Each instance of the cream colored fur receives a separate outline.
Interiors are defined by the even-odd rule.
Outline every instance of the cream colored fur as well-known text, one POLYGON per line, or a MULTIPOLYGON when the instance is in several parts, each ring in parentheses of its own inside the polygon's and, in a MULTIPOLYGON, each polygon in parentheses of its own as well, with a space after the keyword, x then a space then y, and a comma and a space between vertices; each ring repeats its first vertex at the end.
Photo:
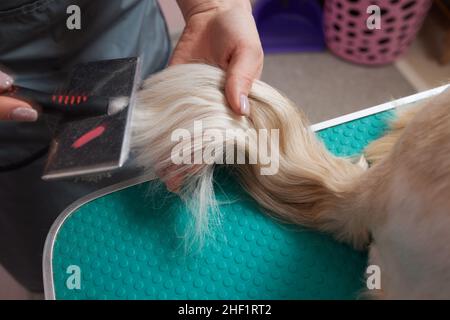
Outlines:
POLYGON ((432 299, 450 298, 450 111, 450 89, 424 104, 400 114, 399 118, 393 124, 393 131, 383 138, 375 142, 367 149, 376 165, 370 169, 362 181, 360 198, 370 197, 366 204, 368 215, 367 223, 373 238, 370 263, 379 265, 382 271, 382 292, 378 297, 389 299, 393 298, 432 299), (377 192, 370 192, 373 187, 377 192), (368 182, 368 188, 363 187, 368 182))
MULTIPOLYGON (((228 129, 279 129, 279 172, 274 175, 260 175, 260 164, 233 165, 230 171, 236 174, 240 182, 253 198, 270 213, 286 221, 330 232, 338 240, 347 242, 357 248, 364 248, 371 245, 371 264, 379 265, 382 272, 382 291, 377 292, 378 298, 423 298, 450 297, 450 212, 450 160, 450 90, 431 102, 415 117, 411 116, 403 130, 381 147, 383 156, 376 157, 377 151, 373 151, 375 165, 367 171, 353 161, 332 156, 311 131, 303 114, 286 98, 273 88, 257 80, 250 93, 251 112, 249 118, 235 115, 227 105, 223 94, 224 74, 218 68, 197 64, 170 67, 146 81, 139 97, 133 120, 134 128, 132 140, 138 163, 148 171, 156 171, 164 181, 181 172, 186 175, 180 195, 190 207, 194 218, 194 235, 198 238, 206 234, 210 225, 220 224, 220 212, 216 210, 213 186, 214 164, 173 165, 170 152, 181 142, 172 142, 171 135, 175 129, 183 128, 194 134, 194 121, 202 120, 204 130, 213 129, 223 132, 228 129)), ((224 144, 209 139, 205 145, 185 143, 190 157, 212 147, 220 149, 237 143, 233 140, 226 140, 224 144)), ((249 158, 260 152, 247 145, 238 145, 237 152, 249 158)), ((219 164, 223 158, 218 156, 214 161, 219 164)), ((226 154, 229 160, 237 155, 226 154)), ((254 134, 249 139, 258 139, 254 134)))
MULTIPOLYGON (((176 129, 182 128, 187 129, 194 135, 194 121, 202 121, 204 130, 213 128, 223 132, 227 129, 279 129, 279 174, 265 176, 260 174, 261 165, 235 165, 234 169, 241 178, 241 183, 258 202, 272 213, 290 222, 326 229, 335 227, 332 215, 320 215, 325 211, 333 208, 336 201, 346 193, 350 183, 364 171, 361 166, 331 155, 316 138, 304 116, 290 101, 273 88, 260 81, 255 82, 249 96, 251 108, 251 113, 249 118, 236 115, 227 105, 223 92, 224 76, 222 71, 214 67, 196 64, 189 64, 171 67, 147 80, 140 94, 134 116, 133 148, 136 152, 138 163, 149 170, 159 172, 163 180, 167 180, 180 172, 185 172, 187 177, 179 194, 190 206, 195 218, 195 236, 203 236, 211 223, 216 224, 220 219, 220 213, 215 211, 208 216, 207 208, 215 208, 212 182, 214 165, 194 165, 174 166, 170 156, 172 151, 180 142, 171 142, 171 134, 176 129)), ((193 144, 189 155, 203 152, 207 148, 218 147, 216 141, 201 145, 193 144)), ((258 152, 250 149, 248 145, 241 149, 239 143, 237 153, 244 153, 247 157, 258 152)), ((345 233, 339 237, 352 242, 345 233)), ((226 144, 236 144, 234 140, 227 140, 226 144)))
POLYGON ((400 137, 403 132, 405 128, 414 117, 421 109, 423 106, 422 104, 415 106, 411 107, 405 110, 399 111, 395 118, 390 123, 389 129, 387 134, 371 143, 365 148, 364 153, 366 160, 372 164, 373 164, 381 160, 391 151, 393 147, 400 137))

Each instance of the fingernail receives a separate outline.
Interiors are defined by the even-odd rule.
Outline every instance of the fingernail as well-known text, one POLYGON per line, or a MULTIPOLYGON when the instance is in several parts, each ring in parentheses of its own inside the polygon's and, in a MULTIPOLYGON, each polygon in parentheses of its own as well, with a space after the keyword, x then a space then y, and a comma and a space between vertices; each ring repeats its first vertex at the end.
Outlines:
POLYGON ((37 120, 38 116, 38 115, 37 111, 31 108, 19 107, 17 108, 12 110, 10 114, 9 115, 10 120, 17 121, 32 122, 37 120))
POLYGON ((240 109, 242 114, 248 116, 250 113, 250 108, 249 101, 247 96, 243 94, 241 94, 240 99, 240 109))
POLYGON ((12 78, 8 75, 7 74, 0 71, 0 89, 4 90, 9 88, 13 83, 14 82, 12 78))

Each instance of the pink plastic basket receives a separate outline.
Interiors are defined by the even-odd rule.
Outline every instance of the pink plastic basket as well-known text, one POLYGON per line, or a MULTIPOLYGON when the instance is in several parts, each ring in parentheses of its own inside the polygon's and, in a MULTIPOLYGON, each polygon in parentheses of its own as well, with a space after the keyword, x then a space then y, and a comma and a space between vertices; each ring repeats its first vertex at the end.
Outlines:
POLYGON ((433 0, 325 0, 324 22, 326 42, 330 50, 337 55, 347 60, 357 63, 369 65, 377 65, 389 63, 393 61, 405 52, 415 37, 431 5, 433 0), (367 20, 370 15, 366 9, 371 5, 377 5, 381 10, 381 28, 372 30, 367 27, 367 20))

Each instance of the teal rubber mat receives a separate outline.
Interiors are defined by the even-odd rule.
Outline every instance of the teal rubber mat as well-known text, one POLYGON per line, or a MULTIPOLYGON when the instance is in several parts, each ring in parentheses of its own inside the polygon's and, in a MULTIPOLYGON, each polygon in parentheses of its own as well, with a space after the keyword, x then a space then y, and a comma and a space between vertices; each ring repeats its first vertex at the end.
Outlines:
MULTIPOLYGON (((222 224, 200 250, 185 251, 184 240, 181 236, 190 217, 177 197, 169 193, 155 182, 148 183, 142 183, 98 197, 67 213, 52 239, 48 239, 48 256, 44 263, 47 297, 59 299, 355 299, 365 286, 364 276, 367 258, 365 253, 355 251, 348 246, 338 243, 327 235, 300 227, 280 223, 262 213, 256 202, 249 197, 231 177, 223 172, 217 176, 216 191, 223 217, 222 224), (73 285, 74 276, 78 277, 79 288, 73 285)), ((384 112, 322 130, 318 134, 332 153, 341 156, 358 155, 368 143, 382 135, 386 128, 386 119, 392 113, 384 112)))

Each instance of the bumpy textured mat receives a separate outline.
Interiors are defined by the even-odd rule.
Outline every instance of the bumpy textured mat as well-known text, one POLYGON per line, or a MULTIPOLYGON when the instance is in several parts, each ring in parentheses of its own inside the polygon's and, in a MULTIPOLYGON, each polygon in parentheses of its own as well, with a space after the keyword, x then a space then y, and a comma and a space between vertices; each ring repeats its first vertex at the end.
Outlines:
MULTIPOLYGON (((154 182, 136 185, 95 199, 83 205, 69 215, 60 228, 55 238, 51 262, 53 269, 52 279, 56 299, 354 299, 365 286, 364 276, 366 263, 366 254, 356 251, 345 245, 336 242, 328 236, 308 229, 280 223, 264 214, 258 206, 233 180, 223 172, 217 178, 216 192, 221 204, 220 209, 223 215, 221 227, 215 230, 213 238, 207 240, 201 250, 192 250, 186 253, 182 236, 186 225, 190 219, 179 200, 154 182), (80 288, 73 287, 73 265, 78 271, 80 288)), ((357 154, 372 140, 380 136, 386 128, 386 118, 391 115, 388 111, 323 130, 318 133, 330 150, 341 157, 357 154)))

